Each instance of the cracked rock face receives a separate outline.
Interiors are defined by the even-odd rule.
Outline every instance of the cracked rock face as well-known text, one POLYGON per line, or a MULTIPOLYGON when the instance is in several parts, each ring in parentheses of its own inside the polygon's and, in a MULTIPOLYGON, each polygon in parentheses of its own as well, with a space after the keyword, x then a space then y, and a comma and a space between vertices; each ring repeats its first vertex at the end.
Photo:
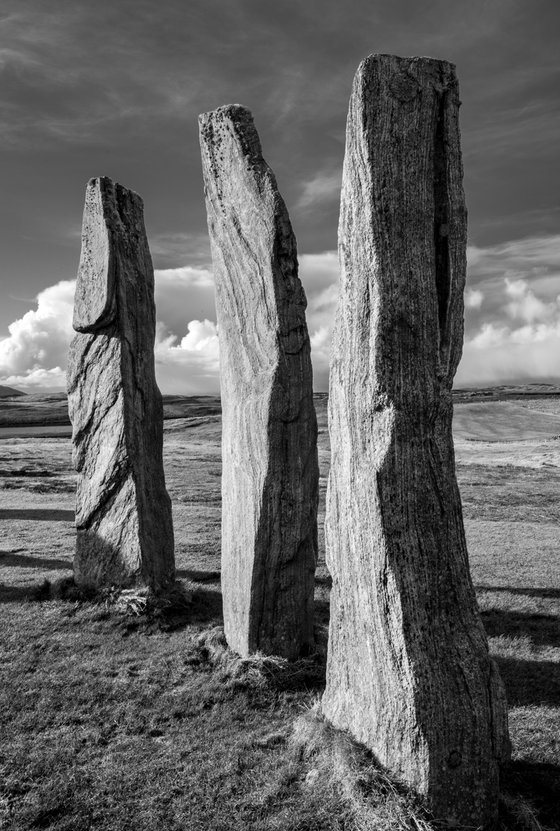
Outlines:
POLYGON ((73 461, 78 472, 76 515, 77 537, 74 566, 76 584, 91 587, 146 586, 158 592, 174 580, 174 554, 171 503, 165 487, 162 456, 163 432, 162 399, 155 380, 154 356, 155 320, 153 269, 143 221, 143 203, 138 195, 104 177, 88 182, 83 219, 82 248, 76 288, 73 327, 77 331, 70 348, 67 378, 69 413, 73 428, 73 461))
POLYGON ((209 231, 212 248, 220 345, 221 388, 223 415, 222 529, 222 579, 225 631, 229 646, 244 657, 258 650, 295 660, 313 646, 313 593, 317 546, 318 467, 309 339, 305 316, 306 300, 298 274, 296 244, 287 211, 273 174, 263 158, 259 138, 250 112, 241 106, 228 106, 200 116, 200 137, 209 231))
POLYGON ((332 458, 327 500, 326 533, 327 564, 333 578, 327 680, 322 709, 329 721, 370 748, 384 767, 423 796, 436 817, 471 827, 491 827, 497 811, 499 763, 507 757, 509 747, 503 686, 490 656, 470 577, 451 433, 452 412, 451 387, 462 349, 466 227, 458 121, 458 87, 453 65, 433 59, 372 55, 361 64, 355 77, 348 116, 339 233, 341 284, 334 332, 330 384, 329 418, 332 458))

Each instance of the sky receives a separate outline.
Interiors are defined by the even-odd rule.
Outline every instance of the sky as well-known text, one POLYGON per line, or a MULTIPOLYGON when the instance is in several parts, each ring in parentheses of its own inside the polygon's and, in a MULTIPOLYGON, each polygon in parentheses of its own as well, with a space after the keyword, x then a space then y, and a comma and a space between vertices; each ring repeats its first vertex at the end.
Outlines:
POLYGON ((374 52, 441 57, 456 63, 461 92, 461 126, 469 231, 464 354, 456 379, 456 387, 560 380, 560 65, 558 61, 559 3, 549 0, 286 0, 3 0, 0 10, 0 383, 30 392, 64 389, 85 186, 90 177, 105 175, 138 192, 144 198, 146 226, 155 269, 157 329, 155 353, 158 383, 164 393, 201 394, 219 391, 219 352, 198 140, 198 114, 232 102, 251 108, 266 159, 273 169, 290 214, 298 244, 301 278, 306 292, 316 390, 327 390, 330 334, 337 294, 337 228, 346 116, 352 79, 361 59, 374 52))

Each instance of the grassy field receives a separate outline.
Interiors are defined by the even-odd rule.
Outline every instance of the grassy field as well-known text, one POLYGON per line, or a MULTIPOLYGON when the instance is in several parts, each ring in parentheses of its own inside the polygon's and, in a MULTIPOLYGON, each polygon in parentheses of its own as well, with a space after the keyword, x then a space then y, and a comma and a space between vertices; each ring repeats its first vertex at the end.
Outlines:
MULTIPOLYGON (((322 690, 324 669, 320 656, 295 668, 272 662, 256 666, 229 659, 220 640, 221 600, 219 584, 220 462, 220 412, 199 399, 185 417, 165 423, 165 460, 168 488, 173 501, 178 576, 189 592, 190 606, 157 618, 119 614, 108 602, 81 603, 62 582, 72 574, 74 481, 68 438, 0 438, 0 609, 2 640, 0 650, 0 829, 177 831, 184 829, 237 829, 297 831, 424 828, 409 798, 382 780, 367 755, 317 721, 312 710, 322 690)), ((514 759, 505 779, 501 817, 502 829, 536 828, 534 817, 550 829, 560 829, 560 466, 560 399, 469 402, 456 405, 456 452, 473 575, 491 647, 507 686, 514 759)), ((319 643, 324 644, 328 613, 328 575, 323 561, 323 534, 316 592, 319 643)), ((329 454, 324 397, 318 401, 321 478, 321 527, 329 454)))

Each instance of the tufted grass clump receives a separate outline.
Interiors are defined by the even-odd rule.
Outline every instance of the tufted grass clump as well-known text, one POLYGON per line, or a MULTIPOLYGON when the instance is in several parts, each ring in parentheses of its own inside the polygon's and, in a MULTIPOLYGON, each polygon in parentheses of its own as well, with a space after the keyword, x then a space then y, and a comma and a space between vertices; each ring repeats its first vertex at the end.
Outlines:
POLYGON ((279 656, 268 656, 258 652, 244 659, 229 649, 222 626, 217 626, 203 632, 198 638, 197 645, 201 658, 211 663, 231 687, 269 687, 279 690, 292 690, 311 689, 325 684, 325 666, 320 655, 314 655, 291 662, 279 656))

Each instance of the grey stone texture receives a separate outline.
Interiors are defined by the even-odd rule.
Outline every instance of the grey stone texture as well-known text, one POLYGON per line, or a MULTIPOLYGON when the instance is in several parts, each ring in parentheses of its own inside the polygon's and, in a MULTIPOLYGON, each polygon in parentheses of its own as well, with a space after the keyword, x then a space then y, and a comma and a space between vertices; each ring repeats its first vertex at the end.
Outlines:
POLYGON ((489 652, 471 581, 454 460, 451 387, 462 350, 467 231, 458 120, 458 85, 453 65, 442 60, 373 55, 362 62, 355 76, 348 115, 339 232, 341 283, 333 341, 329 409, 332 460, 327 497, 326 534, 327 564, 333 579, 327 681, 321 709, 330 722, 365 744, 391 773, 421 794, 436 816, 471 827, 492 827, 497 809, 499 766, 509 753, 505 692, 489 652))
POLYGON ((154 359, 155 318, 153 269, 143 221, 143 202, 138 195, 105 177, 90 180, 87 186, 82 231, 82 248, 76 287, 73 326, 78 333, 71 343, 67 376, 69 414, 73 427, 73 460, 78 473, 76 513, 77 540, 74 561, 75 583, 94 588, 143 586, 159 593, 173 582, 175 570, 171 503, 165 487, 162 455, 163 437, 162 399, 156 383, 154 359))
POLYGON ((244 657, 257 651, 295 659, 313 647, 313 594, 317 547, 318 466, 309 337, 305 318, 306 300, 298 274, 296 243, 285 205, 272 172, 264 160, 251 112, 235 104, 200 116, 200 137, 207 211, 213 261, 220 350, 221 391, 223 414, 222 530, 222 580, 225 632, 229 647, 244 657))

